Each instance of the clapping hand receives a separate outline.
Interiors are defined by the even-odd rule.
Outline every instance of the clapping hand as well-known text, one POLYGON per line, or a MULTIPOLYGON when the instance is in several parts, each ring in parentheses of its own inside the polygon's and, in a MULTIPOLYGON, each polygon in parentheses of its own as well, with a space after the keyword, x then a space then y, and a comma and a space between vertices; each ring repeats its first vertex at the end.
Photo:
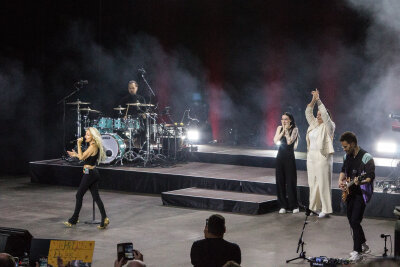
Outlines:
POLYGON ((317 101, 319 100, 319 92, 317 88, 315 90, 311 92, 311 93, 313 97, 312 101, 316 102, 317 101))

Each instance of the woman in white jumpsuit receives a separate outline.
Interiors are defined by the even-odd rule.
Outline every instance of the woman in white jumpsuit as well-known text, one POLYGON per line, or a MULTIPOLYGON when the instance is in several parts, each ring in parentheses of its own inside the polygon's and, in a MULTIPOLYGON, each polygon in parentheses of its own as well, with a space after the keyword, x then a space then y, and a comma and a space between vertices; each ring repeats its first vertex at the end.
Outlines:
POLYGON ((309 200, 309 209, 316 211, 321 211, 318 217, 322 218, 333 212, 332 211, 331 186, 332 175, 333 155, 334 151, 333 146, 333 139, 335 128, 335 124, 332 120, 327 110, 319 98, 319 92, 317 89, 311 92, 313 96, 312 100, 308 105, 305 112, 306 118, 309 125, 306 136, 307 146, 307 163, 308 181, 310 189, 309 200), (313 112, 315 103, 317 103, 318 109, 317 117, 314 117, 313 112))

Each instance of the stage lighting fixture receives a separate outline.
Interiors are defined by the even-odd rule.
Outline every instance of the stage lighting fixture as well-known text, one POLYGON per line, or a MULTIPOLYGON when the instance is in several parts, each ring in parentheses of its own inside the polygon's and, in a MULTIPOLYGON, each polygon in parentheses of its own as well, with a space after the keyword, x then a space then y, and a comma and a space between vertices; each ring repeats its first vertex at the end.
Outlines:
POLYGON ((281 144, 281 141, 279 141, 275 144, 278 146, 282 145, 281 144))
POLYGON ((377 141, 376 148, 377 152, 386 153, 395 153, 397 150, 397 144, 395 142, 391 141, 379 141, 378 143, 377 141))
POLYGON ((187 132, 187 139, 191 142, 197 142, 199 140, 200 136, 200 134, 198 130, 196 129, 189 129, 187 132))

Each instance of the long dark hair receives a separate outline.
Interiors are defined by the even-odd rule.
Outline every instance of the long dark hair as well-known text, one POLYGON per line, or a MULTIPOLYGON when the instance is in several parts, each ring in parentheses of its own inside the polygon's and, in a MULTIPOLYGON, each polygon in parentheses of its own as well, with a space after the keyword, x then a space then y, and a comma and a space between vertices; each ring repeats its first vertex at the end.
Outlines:
MULTIPOLYGON (((292 135, 293 129, 296 128, 296 124, 293 116, 290 112, 285 112, 281 115, 283 116, 284 115, 288 116, 291 122, 290 121, 290 126, 289 135, 292 135)), ((297 132, 296 140, 294 142, 295 149, 297 146, 296 141, 297 143, 300 137, 299 133, 297 132)), ((281 130, 282 133, 283 129, 283 127, 281 130)))
POLYGON ((290 112, 285 112, 281 115, 283 116, 284 115, 288 116, 291 122, 290 123, 290 135, 292 131, 296 126, 295 120, 293 116, 290 112))

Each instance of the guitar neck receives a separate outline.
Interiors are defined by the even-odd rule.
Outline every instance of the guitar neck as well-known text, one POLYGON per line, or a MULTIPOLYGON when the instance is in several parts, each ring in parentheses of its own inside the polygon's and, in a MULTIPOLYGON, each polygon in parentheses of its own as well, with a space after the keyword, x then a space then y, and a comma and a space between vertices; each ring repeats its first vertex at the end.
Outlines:
MULTIPOLYGON (((358 181, 360 182, 364 180, 365 180, 366 176, 365 174, 363 175, 362 175, 358 177, 358 181)), ((347 188, 349 188, 353 185, 355 184, 354 179, 353 180, 347 183, 347 188)))

